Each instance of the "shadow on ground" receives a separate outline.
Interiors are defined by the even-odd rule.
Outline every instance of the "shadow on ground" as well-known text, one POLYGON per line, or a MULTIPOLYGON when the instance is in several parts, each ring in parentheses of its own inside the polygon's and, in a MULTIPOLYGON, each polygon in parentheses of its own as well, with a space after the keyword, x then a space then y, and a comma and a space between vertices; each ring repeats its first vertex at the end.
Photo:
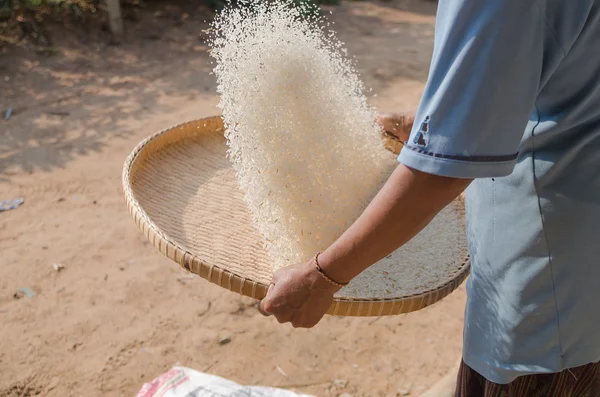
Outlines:
MULTIPOLYGON (((11 112, 9 120, 0 120, 0 180, 8 180, 17 172, 49 171, 67 166, 75 157, 103 149, 108 139, 123 138, 133 132, 123 122, 147 119, 151 114, 175 111, 160 98, 178 96, 190 101, 202 95, 215 96, 215 82, 202 32, 211 16, 205 7, 184 0, 173 3, 153 1, 145 8, 129 10, 125 13, 126 34, 119 45, 112 44, 109 35, 98 25, 65 27, 56 25, 46 26, 52 37, 52 55, 37 51, 25 40, 4 47, 0 59, 0 116, 4 119, 9 108, 11 112)), ((346 42, 350 54, 354 55, 366 86, 374 93, 383 89, 393 80, 400 78, 425 81, 432 43, 435 2, 424 0, 399 0, 380 2, 345 2, 339 6, 326 8, 340 38, 346 42)))

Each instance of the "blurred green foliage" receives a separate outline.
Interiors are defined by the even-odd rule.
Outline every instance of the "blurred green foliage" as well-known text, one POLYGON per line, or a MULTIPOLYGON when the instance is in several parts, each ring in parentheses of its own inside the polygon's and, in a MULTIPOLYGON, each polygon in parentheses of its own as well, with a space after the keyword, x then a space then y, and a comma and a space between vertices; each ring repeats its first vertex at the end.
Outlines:
MULTIPOLYGON (((19 42, 24 38, 30 38, 32 42, 40 48, 52 48, 51 36, 46 28, 48 20, 76 22, 84 27, 92 14, 96 14, 100 19, 104 18, 105 0, 0 0, 0 37, 4 37, 0 43, 0 47, 7 36, 19 42)), ((304 16, 308 17, 320 13, 320 5, 338 5, 341 0, 294 0, 292 1, 304 11, 304 16)), ((225 6, 227 0, 185 0, 191 4, 205 5, 215 12, 225 6)), ((122 8, 131 10, 150 6, 153 0, 121 0, 122 8)), ((174 3, 175 1, 156 0, 157 3, 174 3)), ((228 0, 234 3, 239 0, 228 0)), ((267 1, 280 1, 278 0, 263 0, 267 1)))
MULTIPOLYGON (((319 5, 336 5, 340 4, 340 0, 293 0, 298 5, 305 4, 309 9, 313 9, 318 8, 319 5)), ((225 6, 225 0, 206 0, 207 4, 213 9, 218 10, 225 6)), ((236 0, 231 0, 234 1, 236 0)))
POLYGON ((5 21, 23 14, 24 12, 42 9, 56 9, 68 12, 79 18, 83 17, 85 13, 96 11, 100 5, 101 0, 0 0, 0 21, 5 21))
MULTIPOLYGON (((47 8, 60 9, 71 13, 78 17, 82 17, 86 13, 91 12, 95 12, 103 6, 103 0, 0 0, 0 21, 5 21, 17 16, 25 10, 29 10, 47 8)), ((340 0, 293 0, 297 4, 305 4, 308 9, 316 9, 320 5, 336 5, 340 3, 340 0)), ((214 10, 220 10, 225 4, 225 0, 204 0, 205 4, 214 10)), ((123 0, 124 4, 138 5, 145 0, 123 0)))

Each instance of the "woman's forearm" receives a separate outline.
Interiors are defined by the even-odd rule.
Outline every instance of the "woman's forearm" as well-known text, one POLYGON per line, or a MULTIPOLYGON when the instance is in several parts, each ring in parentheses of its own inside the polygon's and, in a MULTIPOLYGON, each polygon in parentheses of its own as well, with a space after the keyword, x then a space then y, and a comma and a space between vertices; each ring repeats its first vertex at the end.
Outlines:
POLYGON ((400 164, 380 191, 356 222, 331 246, 319 256, 319 264, 330 277, 339 282, 348 282, 368 267, 396 250, 421 231, 439 212, 456 198, 470 184, 470 180, 441 177, 416 171, 400 164))

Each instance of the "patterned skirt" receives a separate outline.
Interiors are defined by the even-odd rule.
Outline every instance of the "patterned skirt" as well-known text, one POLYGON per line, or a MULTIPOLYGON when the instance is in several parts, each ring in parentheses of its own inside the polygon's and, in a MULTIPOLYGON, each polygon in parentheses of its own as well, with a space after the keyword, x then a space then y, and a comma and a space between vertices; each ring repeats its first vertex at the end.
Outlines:
POLYGON ((489 381, 462 362, 460 366, 455 397, 600 397, 600 363, 589 364, 579 367, 569 369, 558 373, 548 374, 538 374, 519 377, 511 383, 506 385, 496 384, 489 381))

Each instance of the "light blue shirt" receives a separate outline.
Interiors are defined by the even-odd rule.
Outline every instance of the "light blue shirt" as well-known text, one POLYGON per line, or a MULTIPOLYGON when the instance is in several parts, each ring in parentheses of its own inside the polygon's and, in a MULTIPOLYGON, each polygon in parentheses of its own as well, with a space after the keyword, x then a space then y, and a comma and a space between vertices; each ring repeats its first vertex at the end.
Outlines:
POLYGON ((410 140, 399 156, 399 161, 412 168, 439 175, 476 179, 467 190, 467 234, 473 269, 467 285, 463 355, 465 363, 492 382, 505 384, 522 375, 555 372, 600 360, 600 0, 439 0, 433 57, 430 72, 410 140))

